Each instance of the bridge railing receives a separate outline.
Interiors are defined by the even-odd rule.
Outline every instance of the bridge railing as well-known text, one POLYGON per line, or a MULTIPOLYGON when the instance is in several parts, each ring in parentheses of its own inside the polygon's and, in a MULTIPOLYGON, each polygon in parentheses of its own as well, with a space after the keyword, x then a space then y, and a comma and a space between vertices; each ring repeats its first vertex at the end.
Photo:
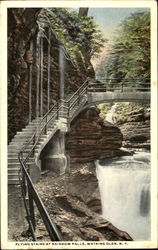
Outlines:
POLYGON ((98 78, 97 80, 93 80, 89 81, 88 90, 88 92, 108 92, 106 91, 115 92, 129 92, 150 91, 150 80, 149 78, 141 79, 130 79, 130 78, 120 81, 117 79, 106 79, 102 78, 100 79, 98 78))
POLYGON ((65 105, 67 108, 67 116, 68 118, 71 117, 78 107, 79 106, 82 104, 83 100, 87 93, 88 89, 88 82, 89 84, 88 80, 86 81, 85 81, 79 89, 71 96, 69 100, 65 101, 65 105))

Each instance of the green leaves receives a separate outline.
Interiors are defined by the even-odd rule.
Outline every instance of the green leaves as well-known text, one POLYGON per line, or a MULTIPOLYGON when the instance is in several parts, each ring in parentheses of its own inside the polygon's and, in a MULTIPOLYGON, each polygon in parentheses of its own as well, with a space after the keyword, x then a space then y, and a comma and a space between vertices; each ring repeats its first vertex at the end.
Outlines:
POLYGON ((109 78, 120 78, 120 80, 126 78, 150 78, 150 14, 148 10, 143 12, 139 12, 132 14, 122 22, 117 31, 115 41, 113 45, 109 54, 109 58, 106 62, 106 76, 109 78))
POLYGON ((83 58, 87 61, 92 57, 97 55, 100 51, 106 41, 103 37, 100 30, 98 30, 98 25, 94 22, 93 17, 89 16, 82 16, 78 15, 78 13, 65 8, 52 8, 51 11, 52 13, 50 19, 51 19, 52 27, 55 32, 57 36, 62 42, 66 48, 68 52, 76 64, 77 64, 78 59, 78 55, 81 54, 83 58))

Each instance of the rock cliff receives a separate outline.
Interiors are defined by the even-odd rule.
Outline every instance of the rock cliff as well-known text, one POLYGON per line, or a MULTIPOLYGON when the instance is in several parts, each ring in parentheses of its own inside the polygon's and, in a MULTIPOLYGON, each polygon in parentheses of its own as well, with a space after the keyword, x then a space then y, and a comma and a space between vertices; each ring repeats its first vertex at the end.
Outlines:
MULTIPOLYGON (((51 24, 47 10, 38 8, 15 8, 17 9, 10 8, 8 11, 8 85, 8 137, 9 141, 12 139, 16 132, 21 130, 28 123, 29 111, 29 78, 30 66, 32 66, 32 111, 32 119, 34 119, 36 115, 37 89, 37 79, 38 69, 41 63, 43 64, 43 110, 45 114, 47 110, 48 66, 48 50, 49 43, 51 44, 50 49, 50 108, 59 98, 60 71, 59 58, 59 51, 62 44, 60 40, 56 35, 51 24), (37 60, 41 47, 43 45, 43 62, 37 60), (39 32, 42 32, 43 44, 39 46, 38 38, 39 32), (30 46, 32 41, 33 51, 31 51, 30 46), (52 34, 49 36, 50 29, 52 34)), ((94 71, 92 66, 89 61, 89 67, 85 67, 84 62, 82 59, 82 55, 78 55, 78 64, 74 64, 65 50, 65 91, 65 95, 72 93, 78 89, 86 79, 88 77, 94 77, 94 71)), ((78 32, 74 24, 74 32, 78 32)), ((57 11, 55 7, 54 12, 57 11)), ((71 26, 73 26, 72 22, 71 26)), ((40 106, 40 99, 39 104, 40 106)))
POLYGON ((73 163, 84 163, 92 161, 98 159, 108 158, 118 156, 125 154, 126 153, 120 150, 122 143, 123 137, 121 133, 119 128, 107 122, 104 122, 99 116, 100 110, 94 107, 93 107, 83 111, 75 118, 71 124, 70 132, 67 134, 66 147, 68 153, 70 157, 70 161, 73 163))
POLYGON ((124 114, 124 120, 120 122, 119 123, 118 125, 123 135, 123 146, 127 148, 140 149, 146 150, 150 150, 150 109, 148 108, 141 108, 141 109, 127 113, 124 114))

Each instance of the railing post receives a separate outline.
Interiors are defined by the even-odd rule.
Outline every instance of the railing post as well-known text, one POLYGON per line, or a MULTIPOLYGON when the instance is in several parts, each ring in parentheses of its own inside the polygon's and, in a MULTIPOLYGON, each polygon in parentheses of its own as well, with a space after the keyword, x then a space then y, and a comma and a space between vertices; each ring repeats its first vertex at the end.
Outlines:
POLYGON ((59 119, 59 104, 57 100, 57 119, 59 119))
POLYGON ((78 106, 80 102, 80 91, 78 91, 78 106))
POLYGON ((70 114, 70 101, 68 101, 68 107, 67 105, 68 111, 68 118, 70 114))
POLYGON ((86 91, 86 96, 88 93, 88 91, 89 83, 88 81, 85 87, 86 91))
POLYGON ((47 133, 47 116, 46 114, 46 118, 45 131, 45 136, 47 133))
POLYGON ((25 176, 22 168, 22 187, 24 194, 25 198, 26 196, 26 181, 25 176))
POLYGON ((21 153, 21 158, 23 161, 23 150, 21 153))
POLYGON ((28 185, 28 192, 29 206, 30 218, 33 226, 34 232, 35 230, 35 225, 36 227, 35 223, 35 219, 34 206, 33 198, 30 187, 29 182, 28 185))
MULTIPOLYGON (((35 136, 34 134, 33 141, 33 147, 35 144, 35 136)), ((34 147, 32 153, 34 154, 35 149, 34 147)))
POLYGON ((121 92, 123 92, 123 81, 121 84, 121 92))

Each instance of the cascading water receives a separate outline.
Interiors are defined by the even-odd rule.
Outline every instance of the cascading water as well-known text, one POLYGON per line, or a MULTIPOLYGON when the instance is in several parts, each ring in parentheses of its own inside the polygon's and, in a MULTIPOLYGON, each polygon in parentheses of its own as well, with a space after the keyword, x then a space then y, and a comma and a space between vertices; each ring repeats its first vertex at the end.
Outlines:
POLYGON ((114 124, 115 122, 116 124, 116 119, 115 115, 116 109, 118 105, 116 102, 114 105, 112 105, 111 109, 109 111, 106 116, 106 121, 107 121, 114 124))
POLYGON ((97 177, 98 177, 101 196, 103 217, 110 221, 113 225, 117 227, 121 230, 128 232, 134 240, 150 240, 150 170, 149 166, 150 162, 150 153, 139 153, 134 154, 133 156, 126 156, 110 159, 96 161, 97 169, 97 177))

